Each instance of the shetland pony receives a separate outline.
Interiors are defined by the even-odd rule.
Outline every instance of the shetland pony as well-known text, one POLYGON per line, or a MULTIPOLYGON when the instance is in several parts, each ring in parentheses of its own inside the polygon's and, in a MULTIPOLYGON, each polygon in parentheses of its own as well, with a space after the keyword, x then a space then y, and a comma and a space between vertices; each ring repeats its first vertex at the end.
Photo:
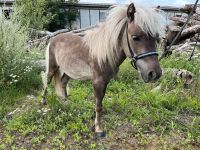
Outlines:
POLYGON ((119 67, 127 57, 131 59, 132 65, 140 72, 144 82, 149 82, 157 80, 162 74, 161 67, 160 67, 156 50, 156 41, 162 29, 161 19, 162 19, 161 15, 153 9, 136 5, 136 6, 132 3, 128 6, 117 6, 111 9, 105 22, 100 25, 96 28, 86 32, 85 36, 83 37, 70 33, 60 34, 51 39, 46 51, 46 79, 44 82, 44 89, 42 103, 46 104, 47 87, 54 76, 55 82, 55 87, 57 95, 63 99, 67 99, 67 94, 66 87, 69 79, 82 80, 91 80, 93 87, 96 100, 95 132, 101 137, 105 135, 101 126, 101 120, 100 115, 102 111, 102 102, 106 89, 108 83, 118 71, 119 67))

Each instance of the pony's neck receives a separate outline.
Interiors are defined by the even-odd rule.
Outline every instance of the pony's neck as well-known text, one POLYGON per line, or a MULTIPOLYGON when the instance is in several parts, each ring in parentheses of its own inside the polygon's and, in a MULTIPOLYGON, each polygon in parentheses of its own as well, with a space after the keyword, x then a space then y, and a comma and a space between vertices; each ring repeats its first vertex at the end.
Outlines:
POLYGON ((117 54, 118 60, 117 58, 115 63, 117 68, 118 67, 123 63, 123 62, 126 58, 126 54, 125 53, 124 48, 127 48, 123 45, 127 45, 124 43, 126 42, 124 37, 126 37, 126 24, 128 23, 125 23, 124 25, 124 29, 123 27, 119 36, 119 39, 117 40, 121 41, 121 45, 119 47, 119 54, 117 54))
POLYGON ((118 68, 123 62, 126 58, 126 56, 123 49, 121 49, 118 55, 118 58, 115 63, 116 63, 116 67, 118 68))

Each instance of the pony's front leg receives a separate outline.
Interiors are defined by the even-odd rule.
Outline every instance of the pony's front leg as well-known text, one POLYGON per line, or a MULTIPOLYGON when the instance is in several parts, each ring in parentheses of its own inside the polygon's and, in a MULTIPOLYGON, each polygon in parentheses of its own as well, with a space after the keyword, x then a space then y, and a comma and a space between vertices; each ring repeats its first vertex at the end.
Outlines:
POLYGON ((106 81, 101 77, 99 77, 94 80, 93 81, 94 94, 96 98, 96 110, 95 125, 95 131, 98 137, 103 137, 105 136, 105 132, 103 130, 101 126, 101 119, 102 105, 102 101, 105 94, 106 89, 107 85, 108 82, 104 82, 106 81))
POLYGON ((42 101, 42 105, 46 105, 46 101, 47 91, 48 85, 50 84, 53 77, 53 74, 49 72, 50 73, 45 73, 47 74, 42 76, 44 76, 43 79, 44 77, 43 82, 43 86, 44 90, 43 88, 42 101))

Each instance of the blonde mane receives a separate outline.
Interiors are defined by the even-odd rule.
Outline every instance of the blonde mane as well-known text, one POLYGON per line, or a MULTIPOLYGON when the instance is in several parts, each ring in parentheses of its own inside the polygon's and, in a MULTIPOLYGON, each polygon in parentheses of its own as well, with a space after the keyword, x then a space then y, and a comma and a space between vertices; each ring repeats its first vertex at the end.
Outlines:
MULTIPOLYGON (((83 39, 85 43, 89 48, 91 57, 93 57, 97 58, 97 61, 101 67, 104 63, 108 61, 108 63, 112 66, 110 67, 115 67, 117 58, 119 57, 119 50, 123 48, 120 47, 119 38, 120 34, 122 30, 126 27, 125 24, 126 24, 128 19, 127 16, 127 6, 116 6, 110 10, 105 22, 99 25, 99 27, 87 32, 83 39)), ((144 6, 135 5, 136 9, 135 18, 134 23, 140 27, 144 32, 154 36, 162 31, 162 23, 161 25, 162 20, 162 16, 152 8, 142 7, 144 6)))

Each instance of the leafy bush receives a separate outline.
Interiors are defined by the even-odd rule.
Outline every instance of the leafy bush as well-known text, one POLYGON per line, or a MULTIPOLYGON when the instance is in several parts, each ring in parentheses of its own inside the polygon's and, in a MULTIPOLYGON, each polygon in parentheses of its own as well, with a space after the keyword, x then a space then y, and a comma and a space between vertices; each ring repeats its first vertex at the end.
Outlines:
MULTIPOLYGON (((46 13, 52 14, 53 16, 53 17, 48 24, 47 24, 43 27, 49 31, 55 31, 59 29, 68 28, 70 30, 74 29, 72 27, 73 23, 76 19, 78 15, 78 10, 73 7, 66 9, 62 7, 63 3, 62 0, 52 1, 52 0, 47 2, 45 7, 46 13)), ((79 1, 77 0, 69 0, 68 3, 76 3, 79 1)))
POLYGON ((29 57, 27 52, 26 49, 26 45, 28 38, 28 34, 26 31, 26 27, 24 27, 19 23, 15 22, 11 19, 12 20, 7 20, 2 16, 0 16, 0 86, 4 85, 10 85, 17 82, 23 78, 26 74, 32 70, 32 68, 29 64, 30 57, 29 57))
MULTIPOLYGON (((18 12, 17 16, 17 20, 21 21, 23 26, 24 25, 28 25, 29 28, 40 29, 40 30, 45 29, 49 31, 55 31, 59 29, 66 28, 72 29, 72 25, 73 21, 75 21, 78 14, 77 10, 73 8, 66 9, 62 7, 64 0, 47 0, 49 1, 43 0, 20 0, 15 2, 15 11, 18 12)), ((77 0, 70 0, 67 2, 72 3, 76 3, 79 1, 77 0)))
POLYGON ((23 26, 27 26, 31 28, 42 29, 43 29, 46 24, 48 24, 53 17, 53 15, 49 13, 43 14, 46 12, 45 7, 45 6, 47 2, 44 0, 18 0, 20 1, 16 1, 14 6, 14 10, 16 14, 16 20, 19 20, 22 24, 23 26))

